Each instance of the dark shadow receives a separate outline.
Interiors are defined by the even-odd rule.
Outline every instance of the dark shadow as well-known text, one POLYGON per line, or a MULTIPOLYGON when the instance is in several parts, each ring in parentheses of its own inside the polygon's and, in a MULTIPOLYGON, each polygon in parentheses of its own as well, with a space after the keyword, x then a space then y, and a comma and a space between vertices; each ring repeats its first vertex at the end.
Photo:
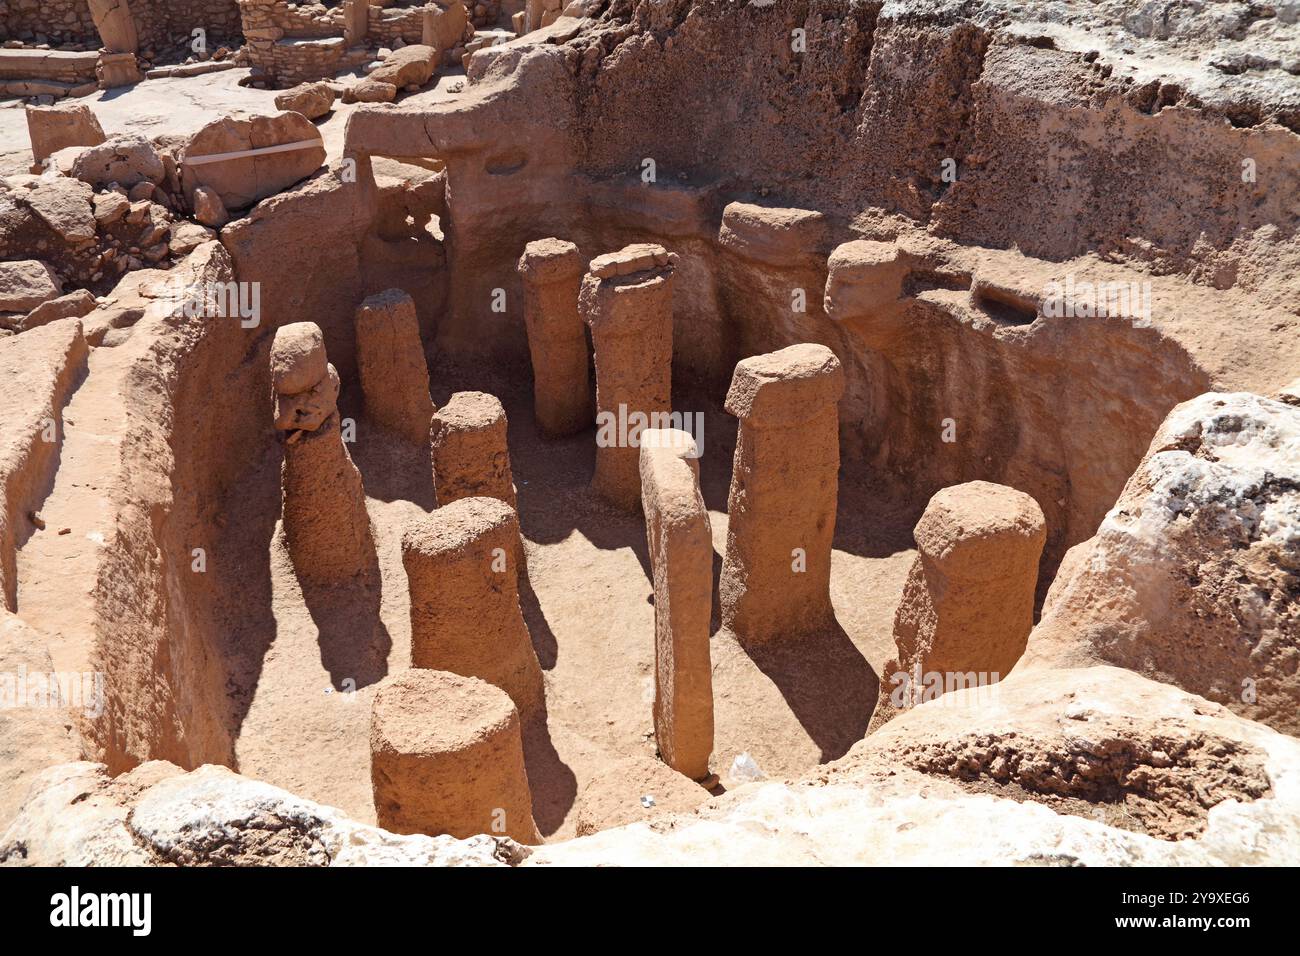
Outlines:
POLYGON ((577 792, 577 780, 571 769, 562 761, 552 743, 544 712, 523 728, 523 742, 526 770, 532 795, 534 819, 542 836, 549 836, 558 830, 575 801, 577 792))
POLYGON ((820 763, 838 759, 865 736, 879 692, 879 676, 837 623, 825 629, 803 637, 778 638, 756 646, 741 645, 753 662, 778 688, 793 713, 821 751, 820 763))
POLYGON ((348 445, 349 452, 362 476, 367 496, 386 502, 405 499, 428 511, 436 507, 429 445, 414 445, 358 415, 349 402, 343 413, 357 421, 356 440, 348 445))
POLYGON ((357 690, 381 680, 387 673, 392 640, 380 616, 382 587, 376 558, 372 572, 344 585, 322 586, 306 581, 301 582, 305 604, 317 629, 322 664, 329 673, 334 689, 344 691, 357 690))
POLYGON ((558 646, 556 638, 546 618, 524 567, 519 576, 519 599, 524 618, 541 668, 546 671, 554 668, 558 657, 558 646))

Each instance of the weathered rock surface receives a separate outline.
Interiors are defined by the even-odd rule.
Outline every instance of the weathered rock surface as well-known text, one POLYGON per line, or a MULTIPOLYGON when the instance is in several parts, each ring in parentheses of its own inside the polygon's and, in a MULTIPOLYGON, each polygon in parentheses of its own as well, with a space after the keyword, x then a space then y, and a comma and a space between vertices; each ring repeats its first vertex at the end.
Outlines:
POLYGON ((39 166, 51 155, 61 149, 72 146, 97 146, 107 139, 94 113, 86 105, 78 103, 61 103, 50 106, 26 106, 26 115, 29 134, 31 139, 34 164, 39 166))
POLYGON ((1300 735, 1300 439, 1300 408, 1247 393, 1209 393, 1175 407, 1155 436, 1147 454, 1093 538, 1071 549, 1048 595, 1040 623, 1031 635, 1023 665, 1112 663, 1182 687, 1292 735, 1300 735))
POLYGON ((215 120, 194 134, 185 149, 182 161, 182 186, 191 206, 195 205, 195 190, 203 185, 218 194, 226 210, 244 209, 295 184, 321 167, 326 155, 321 133, 308 118, 297 112, 282 111, 264 115, 235 115, 215 120), (275 150, 214 160, 209 158, 230 153, 250 153, 258 150, 275 150))
POLYGON ((276 108, 280 110, 297 112, 313 120, 325 115, 332 109, 335 98, 334 90, 328 83, 322 82, 301 84, 276 96, 274 100, 276 108))
POLYGON ((0 312, 27 312, 50 300, 58 297, 61 293, 61 284, 54 272, 46 263, 36 260, 22 260, 0 263, 0 312))
POLYGON ((449 837, 401 836, 347 819, 339 810, 304 800, 274 786, 242 777, 223 767, 209 764, 187 774, 168 762, 149 762, 122 776, 110 778, 101 764, 78 762, 53 766, 37 775, 29 800, 0 840, 0 864, 54 866, 157 865, 209 866, 245 865, 352 866, 399 865, 432 866, 499 866, 516 850, 510 841, 482 836, 463 841, 449 837))
POLYGON ((795 782, 745 785, 689 814, 636 824, 534 851, 524 865, 685 865, 707 859, 712 865, 1283 865, 1300 860, 1300 743, 1188 693, 1114 667, 1014 674, 995 688, 1000 696, 989 701, 964 690, 911 710, 856 746, 846 757, 795 782))
POLYGON ((159 183, 163 181, 165 172, 162 160, 152 143, 142 135, 118 134, 98 145, 82 150, 71 163, 69 174, 97 189, 116 183, 129 188, 141 182, 159 183))

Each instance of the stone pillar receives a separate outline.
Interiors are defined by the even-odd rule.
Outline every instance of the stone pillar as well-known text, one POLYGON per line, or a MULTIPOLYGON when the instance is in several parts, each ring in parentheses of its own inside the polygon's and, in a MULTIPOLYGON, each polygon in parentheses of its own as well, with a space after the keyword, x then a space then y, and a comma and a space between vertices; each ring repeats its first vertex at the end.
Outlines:
POLYGON ((534 379, 535 416, 542 433, 555 437, 573 434, 588 427, 592 420, 586 336, 577 308, 584 265, 577 246, 571 242, 550 238, 528 243, 518 264, 525 290, 524 313, 534 379))
POLYGON ((423 445, 428 442, 434 408, 429 391, 429 376, 421 339, 415 305, 410 296, 400 289, 390 289, 364 299, 356 315, 355 326, 358 368, 364 399, 365 410, 371 421, 413 443, 423 445))
POLYGON ((543 677, 518 600, 520 533, 516 512, 496 498, 478 497, 461 499, 440 507, 409 525, 402 537, 402 552, 410 593, 412 665, 482 678, 508 692, 527 724, 544 714, 543 677))
POLYGON ((101 41, 100 48, 109 53, 122 53, 137 54, 139 46, 137 29, 127 0, 89 0, 88 4, 90 13, 101 41))
POLYGON ((344 0, 343 9, 345 47, 350 48, 366 45, 369 27, 369 0, 344 0))
POLYGON ((710 651, 709 646, 711 612, 713 547, 708 513, 699 489, 697 449, 689 433, 675 429, 649 429, 641 434, 640 469, 649 558, 653 569, 655 620, 655 675, 654 728, 660 755, 667 765, 694 780, 708 778, 714 730, 710 651))
POLYGON ((517 505, 507 442, 508 423, 504 409, 497 397, 481 392, 459 392, 453 394, 446 405, 433 415, 431 430, 432 466, 437 502, 443 506, 460 499, 471 497, 496 497, 513 508, 517 505))
POLYGON ((724 407, 740 419, 728 504, 729 518, 726 553, 719 588, 723 624, 744 641, 761 641, 813 632, 829 625, 834 619, 829 592, 831 548, 835 528, 839 458, 837 402, 844 390, 841 365, 829 348, 814 344, 800 344, 738 362, 724 407))
POLYGON ((375 551, 362 480, 342 440, 336 402, 340 383, 336 370, 327 361, 321 330, 313 323, 286 324, 277 330, 271 349, 271 375, 276 398, 275 413, 276 427, 286 433, 282 475, 284 531, 290 557, 300 581, 323 585, 345 584, 372 574, 376 566, 375 551))
POLYGON ((377 688, 372 709, 370 734, 372 790, 379 826, 397 833, 447 834, 462 839, 481 834, 508 836, 523 844, 542 843, 533 817, 531 793, 525 767, 519 714, 506 693, 479 679, 434 670, 410 669, 385 679, 377 688))
MULTIPOLYGON (((105 142, 106 138, 95 114, 83 103, 62 103, 48 106, 27 105, 25 109, 34 162, 32 169, 40 172, 46 159, 59 150, 72 146, 96 146, 105 142)), ((576 292, 574 309, 576 314, 576 292)))
POLYGON ((932 497, 914 531, 919 554, 912 565, 893 624, 898 657, 886 666, 873 727, 883 724, 899 710, 920 703, 950 689, 995 683, 1008 673, 1023 653, 1032 625, 1039 561, 1046 538, 1045 516, 1034 498, 1013 488, 984 481, 974 481, 942 489, 932 497))
POLYGON ((592 490, 620 508, 636 512, 641 502, 638 450, 636 446, 640 428, 666 422, 671 409, 672 301, 675 255, 654 244, 636 244, 593 259, 580 291, 580 312, 591 330, 596 368, 597 450, 592 490))
POLYGON ((432 6, 425 11, 422 22, 422 44, 436 49, 439 54, 437 63, 441 63, 445 53, 460 44, 469 20, 468 11, 460 0, 455 0, 443 9, 432 6))

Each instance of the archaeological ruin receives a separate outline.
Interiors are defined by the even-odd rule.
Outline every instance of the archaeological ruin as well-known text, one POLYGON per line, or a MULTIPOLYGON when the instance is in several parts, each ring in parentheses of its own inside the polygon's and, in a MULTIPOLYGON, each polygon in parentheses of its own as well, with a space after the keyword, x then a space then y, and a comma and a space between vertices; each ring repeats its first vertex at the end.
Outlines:
POLYGON ((1256 866, 1300 863, 1300 6, 1293 2, 1089 0, 6 0, 0 22, 0 866, 1256 866))

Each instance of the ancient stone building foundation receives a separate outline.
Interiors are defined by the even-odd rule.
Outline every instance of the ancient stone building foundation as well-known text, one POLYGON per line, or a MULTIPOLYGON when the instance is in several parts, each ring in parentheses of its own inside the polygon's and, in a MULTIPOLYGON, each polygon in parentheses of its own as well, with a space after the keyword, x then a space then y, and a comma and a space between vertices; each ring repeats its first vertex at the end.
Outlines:
POLYGON ((527 724, 544 713, 542 674, 519 603, 518 590, 520 535, 518 519, 513 509, 496 498, 471 497, 444 505, 410 525, 402 536, 402 554, 410 591, 412 665, 482 678, 508 692, 527 724))
POLYGON ((837 402, 844 389, 840 362, 828 348, 814 344, 800 344, 738 362, 725 403, 726 410, 740 419, 728 504, 729 520, 726 552, 719 588, 723 624, 743 640, 760 641, 809 633, 834 621, 829 592, 831 548, 836 518, 839 458, 837 402))
POLYGON ((520 720, 515 706, 503 691, 482 680, 441 671, 415 668, 385 679, 376 692, 370 721, 371 777, 376 813, 380 826, 397 833, 449 834, 460 839, 484 833, 510 837, 524 844, 542 843, 533 817, 531 793, 525 769, 520 720))
POLYGON ((655 695, 653 711, 656 741, 662 758, 667 765, 695 780, 708 778, 714 731, 711 667, 709 645, 711 615, 713 550, 709 518, 699 487, 697 449, 691 434, 677 429, 649 429, 642 433, 640 464, 648 548, 653 572, 655 615, 655 695))
POLYGON ((577 308, 583 272, 583 263, 577 245, 553 237, 528 243, 518 264, 525 290, 524 312, 533 372, 535 417, 542 431, 549 436, 569 435, 586 428, 592 420, 586 336, 577 308))
POLYGON ((580 289, 580 312, 591 330, 596 370, 597 440, 596 464, 592 487, 597 494, 624 510, 637 511, 641 501, 639 458, 636 444, 640 429, 671 413, 672 295, 676 256, 657 244, 635 244, 593 259, 580 289))

